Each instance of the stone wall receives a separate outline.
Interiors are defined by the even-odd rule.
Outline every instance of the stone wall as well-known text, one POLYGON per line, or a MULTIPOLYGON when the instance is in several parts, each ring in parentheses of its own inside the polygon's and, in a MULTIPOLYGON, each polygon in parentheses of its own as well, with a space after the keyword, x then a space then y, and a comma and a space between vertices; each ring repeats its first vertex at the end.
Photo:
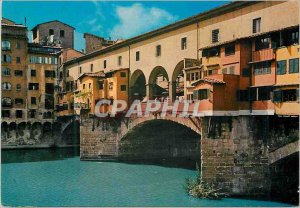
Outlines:
POLYGON ((76 123, 71 123, 65 131, 61 132, 62 123, 56 122, 51 123, 47 122, 43 123, 37 122, 32 123, 28 122, 15 123, 15 122, 8 123, 6 122, 2 122, 1 127, 1 149, 28 148, 39 148, 56 147, 79 146, 79 125, 76 125, 76 123))
POLYGON ((202 125, 201 156, 202 162, 201 166, 202 180, 205 182, 214 183, 220 188, 222 192, 233 195, 249 195, 253 196, 257 195, 262 196, 269 193, 270 186, 268 178, 269 177, 268 162, 268 153, 266 140, 268 136, 266 132, 268 127, 261 123, 265 123, 266 116, 262 117, 251 117, 242 116, 238 117, 214 117, 202 119, 202 125))

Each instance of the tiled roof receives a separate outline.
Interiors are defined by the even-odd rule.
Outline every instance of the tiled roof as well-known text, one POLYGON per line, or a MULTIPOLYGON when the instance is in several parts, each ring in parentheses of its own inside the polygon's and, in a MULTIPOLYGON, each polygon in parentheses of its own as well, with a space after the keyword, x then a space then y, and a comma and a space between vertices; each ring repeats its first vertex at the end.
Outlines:
POLYGON ((214 78, 202 78, 204 79, 200 79, 196 81, 191 84, 192 86, 196 86, 201 83, 206 82, 212 84, 226 84, 223 80, 219 80, 214 78))
POLYGON ((80 79, 86 76, 93 77, 101 77, 105 78, 105 73, 102 71, 98 72, 92 73, 85 73, 78 77, 78 79, 80 79))

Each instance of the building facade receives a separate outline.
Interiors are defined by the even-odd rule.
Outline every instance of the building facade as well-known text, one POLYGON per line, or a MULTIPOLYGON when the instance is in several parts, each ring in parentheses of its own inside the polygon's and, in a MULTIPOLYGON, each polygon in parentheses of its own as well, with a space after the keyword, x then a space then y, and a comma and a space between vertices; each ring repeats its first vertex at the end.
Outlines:
POLYGON ((65 67, 69 74, 68 80, 77 80, 82 74, 101 71, 106 72, 123 68, 129 68, 129 100, 139 96, 143 101, 162 97, 173 100, 181 96, 192 101, 200 100, 202 106, 199 110, 206 116, 271 115, 299 115, 297 95, 299 72, 299 18, 299 4, 295 1, 275 2, 265 1, 263 2, 234 2, 150 32, 93 52, 65 63, 65 67), (167 81, 164 87, 157 85, 163 80, 167 81))

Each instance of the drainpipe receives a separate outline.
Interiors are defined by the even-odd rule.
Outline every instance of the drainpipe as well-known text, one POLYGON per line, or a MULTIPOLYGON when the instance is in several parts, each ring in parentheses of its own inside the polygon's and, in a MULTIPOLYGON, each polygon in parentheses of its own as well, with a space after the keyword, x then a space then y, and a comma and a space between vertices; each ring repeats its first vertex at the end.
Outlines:
POLYGON ((131 48, 129 44, 128 47, 128 51, 129 55, 128 53, 129 57, 128 56, 129 60, 129 63, 128 61, 129 65, 127 80, 127 90, 128 88, 127 93, 127 104, 129 104, 130 96, 130 89, 131 91, 130 86, 130 80, 131 76, 130 72, 131 68, 131 61, 130 63, 131 59, 131 50, 130 52, 131 48))

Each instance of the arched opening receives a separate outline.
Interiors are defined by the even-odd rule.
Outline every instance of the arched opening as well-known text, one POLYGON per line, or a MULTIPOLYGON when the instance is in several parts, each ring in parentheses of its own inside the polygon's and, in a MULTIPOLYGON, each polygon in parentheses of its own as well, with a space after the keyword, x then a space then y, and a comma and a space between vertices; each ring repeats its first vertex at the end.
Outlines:
POLYGON ((159 66, 156 66, 152 71, 149 78, 149 99, 158 99, 163 100, 167 98, 169 98, 169 79, 168 75, 166 71, 163 67, 159 66))
POLYGON ((146 95, 146 79, 144 74, 141 70, 137 70, 131 75, 130 80, 130 100, 131 102, 135 100, 145 101, 147 100, 146 95))
POLYGON ((8 122, 2 122, 1 125, 1 139, 2 141, 6 141, 8 135, 7 135, 9 131, 8 132, 9 127, 7 123, 8 122))
POLYGON ((171 87, 172 91, 172 97, 171 95, 172 101, 176 100, 180 100, 183 99, 184 95, 184 75, 183 71, 184 65, 184 61, 180 61, 176 66, 173 72, 172 79, 171 83, 169 83, 173 86, 171 87))
POLYGON ((51 123, 49 122, 45 122, 43 125, 43 133, 46 133, 51 132, 51 123))
POLYGON ((131 130, 120 140, 119 144, 118 155, 121 160, 131 160, 135 161, 140 160, 144 161, 163 160, 177 162, 173 165, 182 165, 182 162, 188 166, 183 165, 182 167, 195 168, 196 163, 200 164, 200 142, 201 136, 190 128, 181 124, 167 120, 151 120, 153 121, 148 121, 136 126, 131 130))
POLYGON ((61 138, 62 138, 62 141, 60 141, 64 144, 71 145, 79 145, 80 141, 80 123, 77 119, 76 121, 73 121, 63 130, 61 138))

